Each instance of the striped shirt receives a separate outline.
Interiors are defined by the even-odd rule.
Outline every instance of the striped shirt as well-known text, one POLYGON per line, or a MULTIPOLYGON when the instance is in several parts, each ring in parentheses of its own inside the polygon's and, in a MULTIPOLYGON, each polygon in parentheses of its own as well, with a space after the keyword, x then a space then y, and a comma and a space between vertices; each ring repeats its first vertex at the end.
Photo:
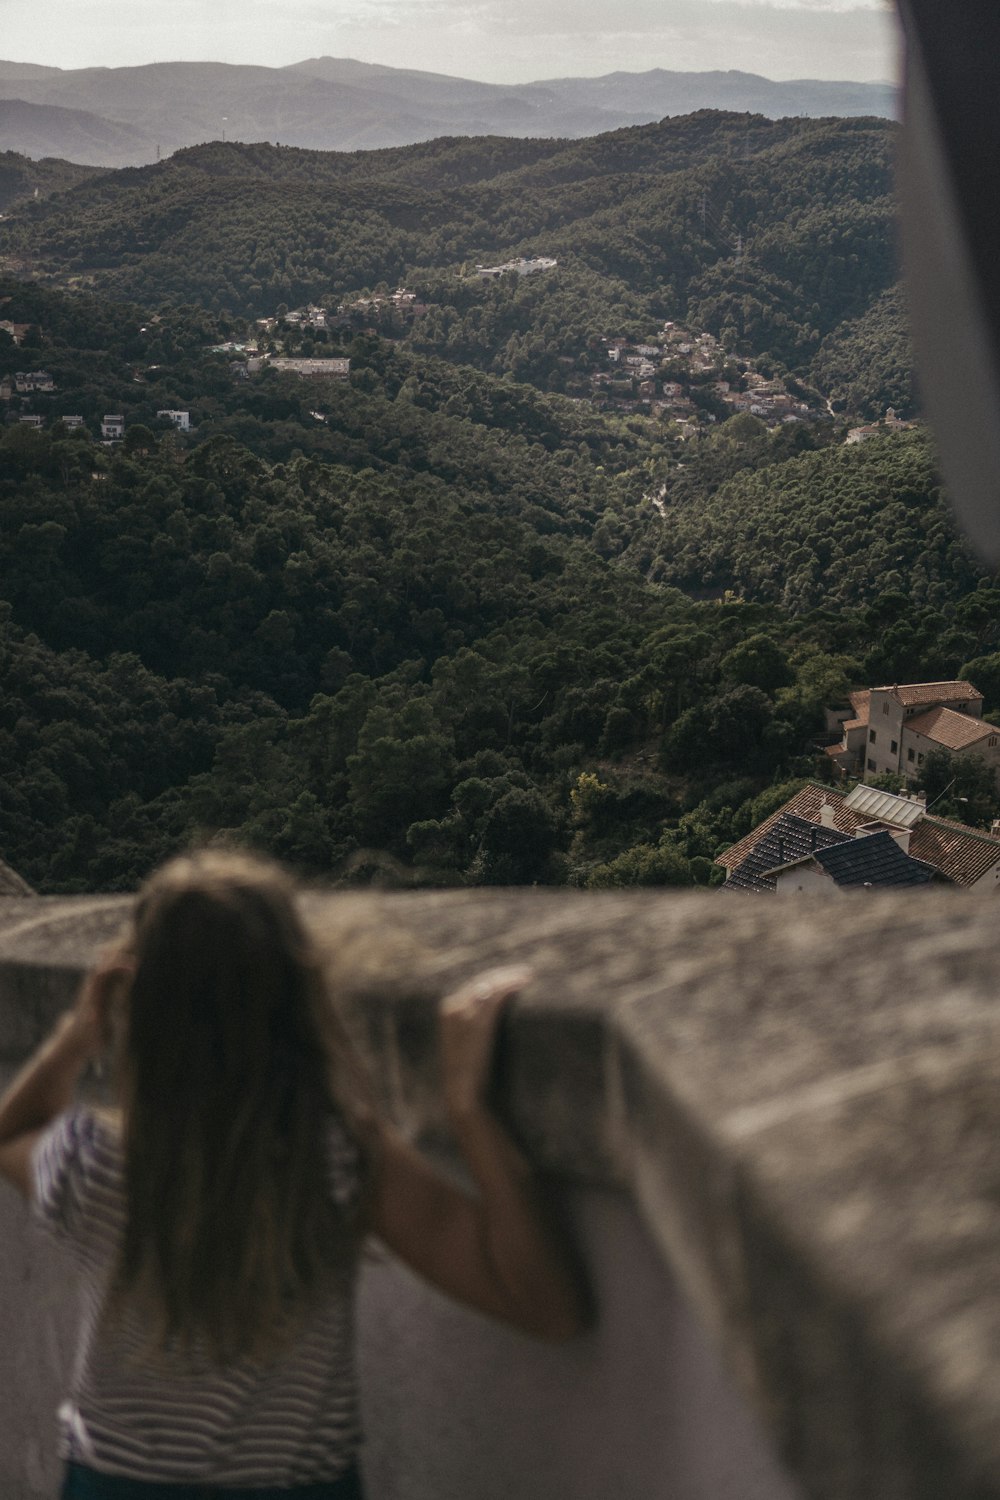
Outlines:
MULTIPOLYGON (((109 1275, 115 1264, 125 1221, 122 1146, 115 1122, 83 1106, 60 1116, 39 1141, 33 1159, 35 1216, 72 1252, 80 1272, 83 1296, 77 1352, 69 1393, 59 1410, 62 1457, 110 1474, 152 1481, 245 1487, 290 1486, 334 1479, 349 1467, 358 1452, 359 1436, 350 1291, 325 1294, 286 1351, 266 1365, 241 1358, 221 1368, 197 1352, 143 1359, 144 1331, 139 1315, 125 1307, 112 1326, 100 1316, 109 1275)), ((331 1193, 343 1207, 355 1199, 359 1185, 357 1151, 341 1124, 331 1120, 329 1146, 331 1193)))

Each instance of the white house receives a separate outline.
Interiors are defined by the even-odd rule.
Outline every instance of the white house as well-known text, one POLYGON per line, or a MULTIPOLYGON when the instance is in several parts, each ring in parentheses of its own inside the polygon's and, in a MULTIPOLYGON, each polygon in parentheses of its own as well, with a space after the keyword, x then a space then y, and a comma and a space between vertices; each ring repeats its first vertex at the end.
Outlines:
POLYGON ((507 272, 513 272, 522 277, 535 274, 541 271, 553 269, 558 265, 556 259, 547 257, 526 257, 522 256, 502 264, 491 266, 477 265, 476 274, 482 279, 497 279, 507 272))
POLYGON ((14 372, 14 387, 16 391, 25 393, 36 392, 52 392, 55 388, 53 377, 49 372, 42 370, 31 372, 14 372))
POLYGON ((186 411, 163 409, 157 411, 156 416, 161 419, 167 419, 179 430, 185 432, 190 431, 190 413, 186 411))

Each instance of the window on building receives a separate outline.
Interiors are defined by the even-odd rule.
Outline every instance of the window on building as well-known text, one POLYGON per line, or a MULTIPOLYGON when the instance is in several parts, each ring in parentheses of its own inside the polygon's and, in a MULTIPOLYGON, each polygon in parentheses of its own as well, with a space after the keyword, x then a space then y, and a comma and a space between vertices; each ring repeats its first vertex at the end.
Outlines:
POLYGON ((890 750, 892 754, 896 754, 898 751, 898 742, 892 739, 890 746, 890 750))
POLYGON ((887 700, 882 706, 882 711, 884 715, 889 715, 889 704, 887 700))
POLYGON ((876 764, 874 760, 868 757, 867 764, 867 770, 874 772, 876 769, 876 764))
POLYGON ((875 744, 876 740, 876 731, 870 728, 869 735, 869 743, 875 744))
POLYGON ((924 759, 924 754, 919 752, 917 760, 918 765, 922 764, 924 759))
POLYGON ((992 748, 996 746, 999 738, 995 735, 991 735, 988 739, 988 747, 992 748))
POLYGON ((915 758, 915 753, 912 747, 907 750, 907 758, 909 762, 913 762, 915 758))

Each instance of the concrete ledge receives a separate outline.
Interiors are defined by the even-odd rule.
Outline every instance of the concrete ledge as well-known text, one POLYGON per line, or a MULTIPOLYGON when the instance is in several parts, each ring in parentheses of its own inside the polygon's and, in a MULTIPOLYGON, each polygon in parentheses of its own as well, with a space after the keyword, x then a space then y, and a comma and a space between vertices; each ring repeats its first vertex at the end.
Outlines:
MULTIPOLYGON (((1000 1495, 1000 925, 992 900, 949 894, 794 902, 655 893, 629 894, 519 890, 305 897, 308 920, 330 945, 348 1013, 375 1066, 389 1109, 414 1135, 441 1136, 431 1002, 448 984, 489 963, 527 959, 537 977, 510 1014, 502 1041, 497 1094, 515 1129, 544 1168, 574 1183, 624 1190, 810 1496, 978 1500, 1000 1495)), ((0 902, 0 1058, 21 1056, 68 997, 80 972, 121 921, 126 902, 110 899, 0 902)))

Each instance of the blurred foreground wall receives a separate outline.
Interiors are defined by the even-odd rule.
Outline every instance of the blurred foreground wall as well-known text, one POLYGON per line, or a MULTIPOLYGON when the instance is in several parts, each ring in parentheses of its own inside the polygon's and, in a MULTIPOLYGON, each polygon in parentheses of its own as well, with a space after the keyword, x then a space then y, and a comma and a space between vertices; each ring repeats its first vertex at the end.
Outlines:
MULTIPOLYGON (((791 1500, 798 1496, 1000 1500, 1000 1004, 1000 924, 992 901, 953 893, 790 902, 696 893, 590 894, 524 890, 307 897, 307 915, 330 945, 342 1001, 396 1118, 434 1151, 444 1151, 433 1042, 433 1003, 446 986, 484 965, 527 958, 537 976, 507 1021, 501 1049, 497 1100, 550 1181, 592 1274, 599 1314, 594 1330, 564 1348, 543 1348, 450 1305, 383 1257, 368 1258, 361 1292, 360 1351, 372 1500, 791 1500)), ((14 1500, 54 1493, 53 1411, 70 1352, 73 1284, 58 1253, 38 1243, 14 1194, 0 1197, 0 1496, 14 1500)), ((0 1066, 9 1073, 71 996, 82 968, 122 919, 120 900, 0 901, 0 1066)))

